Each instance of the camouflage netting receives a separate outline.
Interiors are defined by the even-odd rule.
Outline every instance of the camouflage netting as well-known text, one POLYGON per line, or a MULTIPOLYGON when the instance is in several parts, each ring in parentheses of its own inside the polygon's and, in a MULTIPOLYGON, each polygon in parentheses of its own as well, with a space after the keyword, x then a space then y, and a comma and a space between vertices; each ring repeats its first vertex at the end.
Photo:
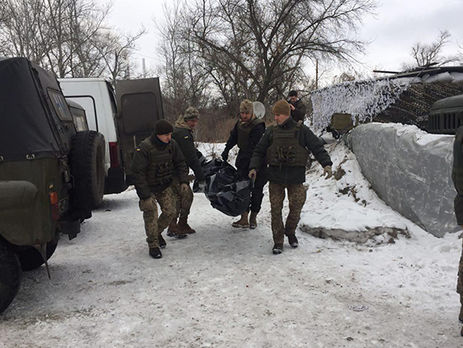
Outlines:
POLYGON ((403 92, 398 100, 373 118, 374 121, 383 122, 394 122, 406 124, 417 125, 420 129, 428 130, 428 121, 429 111, 433 103, 440 99, 456 95, 463 93, 463 82, 454 83, 448 82, 433 82, 431 83, 415 83, 410 85, 408 89, 403 92))
POLYGON ((348 82, 312 92, 311 99, 313 110, 312 120, 314 129, 325 129, 329 124, 334 113, 347 113, 352 115, 352 119, 363 123, 372 121, 385 122, 395 122, 416 125, 423 129, 427 127, 427 119, 431 105, 437 100, 443 98, 463 93, 463 83, 461 73, 445 73, 429 77, 417 78, 408 77, 348 82))

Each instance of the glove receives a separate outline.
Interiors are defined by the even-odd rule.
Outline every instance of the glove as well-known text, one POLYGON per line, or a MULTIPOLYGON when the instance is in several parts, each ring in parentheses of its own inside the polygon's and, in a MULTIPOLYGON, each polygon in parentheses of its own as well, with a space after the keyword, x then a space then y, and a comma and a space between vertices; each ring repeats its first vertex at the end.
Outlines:
POLYGON ((332 170, 331 166, 325 166, 323 169, 323 177, 324 175, 326 180, 327 179, 331 177, 332 177, 332 170))
POLYGON ((204 181, 199 181, 198 183, 198 187, 197 192, 205 192, 206 184, 206 182, 204 181))
POLYGON ((140 210, 144 212, 149 211, 154 211, 156 206, 155 198, 152 196, 148 198, 143 200, 140 200, 139 205, 140 210))
POLYGON ((225 163, 228 159, 228 151, 226 150, 224 150, 221 155, 221 156, 224 162, 225 160, 225 163))
POLYGON ((257 174, 256 169, 252 169, 250 170, 248 175, 251 180, 255 180, 257 174))

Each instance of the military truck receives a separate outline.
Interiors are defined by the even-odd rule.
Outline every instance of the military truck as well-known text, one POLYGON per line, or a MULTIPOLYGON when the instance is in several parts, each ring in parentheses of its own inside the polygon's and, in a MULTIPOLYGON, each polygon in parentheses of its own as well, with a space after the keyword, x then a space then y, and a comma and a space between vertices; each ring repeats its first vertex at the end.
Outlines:
POLYGON ((4 311, 14 298, 19 288, 22 270, 32 270, 47 262, 54 252, 57 245, 60 233, 68 234, 71 239, 80 231, 80 222, 91 217, 91 210, 95 203, 102 199, 104 186, 104 138, 99 132, 86 130, 76 131, 76 123, 86 129, 79 117, 78 106, 72 115, 55 77, 48 72, 24 58, 0 59, 0 313, 4 311))
POLYGON ((431 133, 446 134, 455 134, 457 129, 461 126, 463 126, 463 94, 445 98, 435 101, 431 108, 429 117, 427 130, 431 133))

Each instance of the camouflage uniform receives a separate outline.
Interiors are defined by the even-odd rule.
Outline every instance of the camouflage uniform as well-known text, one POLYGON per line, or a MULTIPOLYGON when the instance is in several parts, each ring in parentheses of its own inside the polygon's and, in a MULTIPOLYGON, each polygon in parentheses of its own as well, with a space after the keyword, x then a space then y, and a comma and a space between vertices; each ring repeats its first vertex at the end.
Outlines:
POLYGON ((285 233, 293 246, 291 239, 296 240, 295 231, 300 218, 301 211, 306 199, 306 189, 303 184, 305 180, 305 168, 310 150, 319 163, 324 167, 332 165, 331 159, 320 141, 309 128, 289 117, 285 122, 280 125, 268 127, 265 133, 256 147, 250 163, 250 169, 259 169, 265 159, 268 166, 267 171, 269 179, 269 191, 271 206, 271 223, 275 247, 282 250, 285 233), (283 203, 285 196, 285 189, 288 190, 289 212, 285 225, 283 224, 282 213, 283 203))
POLYGON ((306 200, 306 188, 303 184, 286 185, 269 182, 269 190, 271 209, 271 225, 274 243, 279 245, 283 245, 284 239, 284 235, 294 235, 299 221, 302 208, 306 200), (285 197, 285 189, 288 189, 289 211, 285 225, 283 224, 282 213, 283 204, 285 197))
POLYGON ((150 248, 159 247, 159 236, 162 232, 169 224, 171 220, 175 217, 176 211, 176 197, 171 187, 168 187, 163 191, 154 195, 155 200, 159 203, 162 213, 158 218, 158 210, 156 204, 154 205, 154 209, 144 209, 143 206, 142 201, 139 202, 139 206, 143 214, 146 236, 147 236, 146 240, 150 248))
POLYGON ((154 134, 142 141, 140 145, 136 149, 132 163, 132 170, 134 177, 135 187, 140 200, 139 206, 143 214, 148 245, 151 248, 159 247, 159 237, 162 232, 176 215, 176 196, 172 188, 175 179, 179 184, 188 182, 187 176, 188 170, 185 161, 180 149, 175 141, 171 140, 168 144, 161 142, 154 134), (151 198, 152 196, 160 206, 162 212, 158 219, 158 214, 156 204, 150 205, 145 204, 145 201, 151 198))
POLYGON ((189 215, 193 200, 194 196, 190 186, 188 184, 188 189, 184 190, 181 189, 181 185, 179 181, 175 179, 172 185, 172 190, 176 198, 176 212, 173 220, 176 220, 178 218, 182 219, 186 219, 189 215))
MULTIPOLYGON (((454 205, 455 213, 458 225, 463 226, 463 127, 457 128, 454 144, 452 176, 453 181, 457 194, 454 201, 454 205)), ((459 263, 457 286, 457 293, 459 293, 460 297, 461 308, 459 316, 459 320, 463 322, 463 243, 462 245, 462 252, 459 263)), ((462 337, 463 335, 463 327, 462 329, 462 337)))

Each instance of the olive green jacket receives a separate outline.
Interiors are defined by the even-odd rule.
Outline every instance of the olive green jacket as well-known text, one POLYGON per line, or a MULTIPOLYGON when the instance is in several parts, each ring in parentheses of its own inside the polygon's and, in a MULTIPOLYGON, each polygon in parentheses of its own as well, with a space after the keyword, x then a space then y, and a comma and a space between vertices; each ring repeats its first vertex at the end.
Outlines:
MULTIPOLYGON (((302 184, 305 180, 305 166, 287 166, 282 164, 277 166, 273 165, 268 166, 267 173, 270 182, 286 185, 293 184, 302 184)), ((307 126, 301 125, 300 131, 298 132, 299 144, 314 155, 316 160, 324 167, 332 164, 329 154, 325 150, 321 141, 307 126)), ((274 127, 280 127, 287 130, 296 129, 297 123, 290 116, 282 125, 268 127, 254 151, 250 162, 249 169, 259 169, 265 162, 268 148, 272 145, 272 133, 274 127)))
POLYGON ((189 126, 183 121, 180 120, 176 122, 174 130, 172 136, 175 140, 179 146, 185 158, 186 163, 193 171, 197 180, 200 181, 206 180, 200 163, 199 158, 203 157, 202 153, 196 149, 194 142, 193 133, 189 126))
POLYGON ((188 169, 183 155, 177 143, 173 139, 168 144, 161 142, 154 134, 141 142, 135 151, 132 163, 132 171, 134 176, 135 188, 140 199, 147 199, 153 194, 159 193, 163 191, 172 184, 173 179, 177 178, 180 183, 188 183, 188 169))

